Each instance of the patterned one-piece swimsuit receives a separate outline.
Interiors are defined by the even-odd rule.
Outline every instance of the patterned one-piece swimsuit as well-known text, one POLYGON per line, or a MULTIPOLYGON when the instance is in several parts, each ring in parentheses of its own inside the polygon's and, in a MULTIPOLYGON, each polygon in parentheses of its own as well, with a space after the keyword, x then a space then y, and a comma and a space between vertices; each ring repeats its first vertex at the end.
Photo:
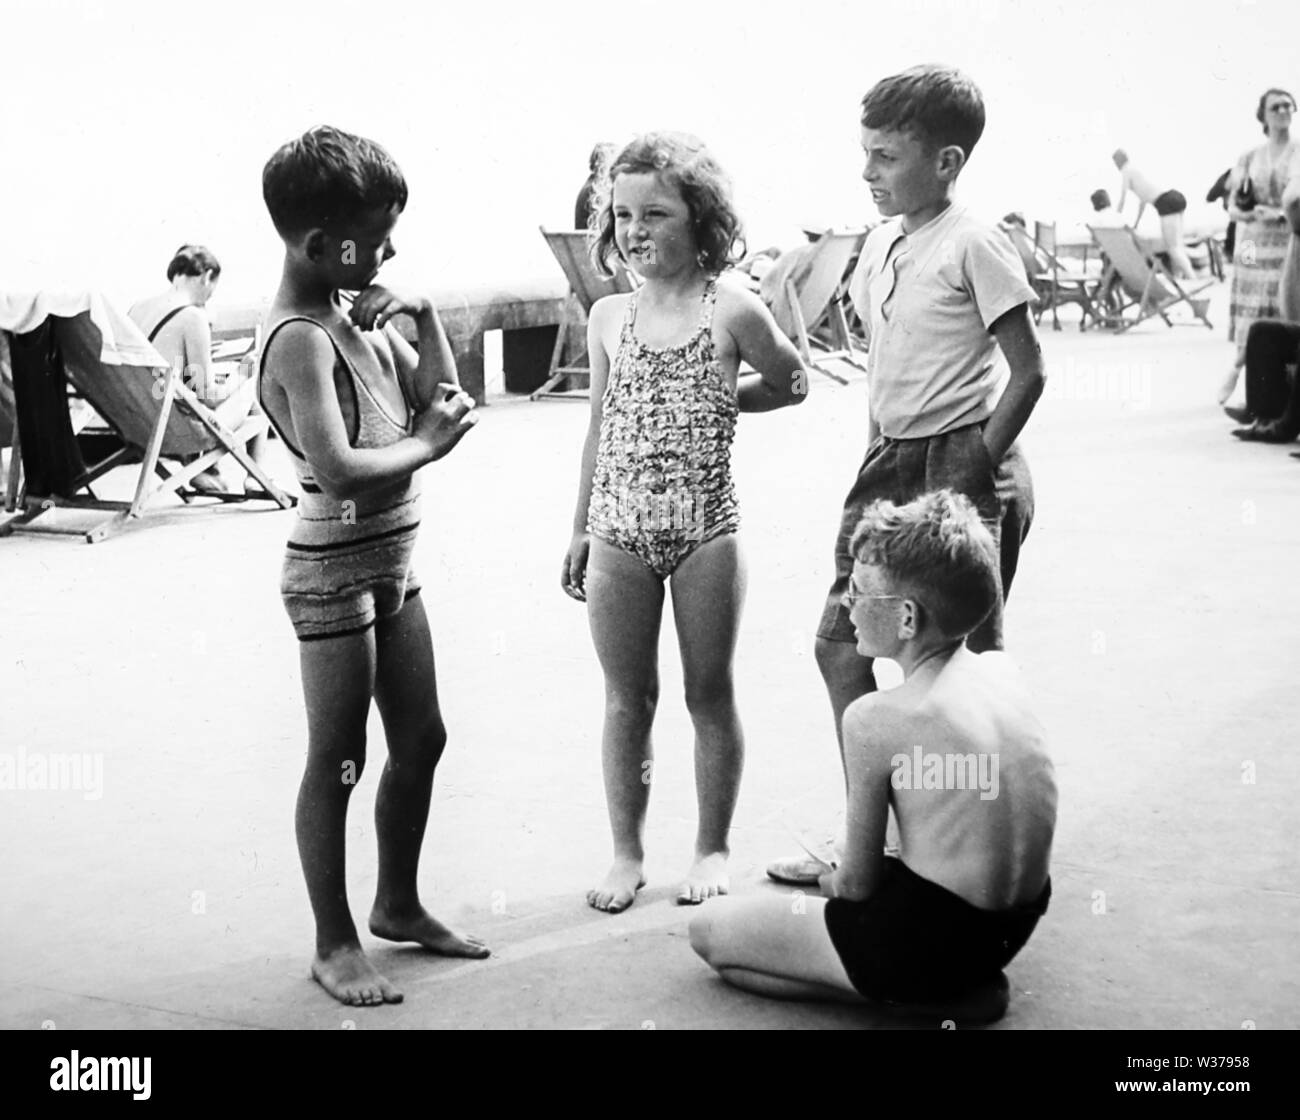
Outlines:
POLYGON ((641 342, 634 333, 638 293, 631 293, 602 403, 603 411, 588 517, 589 533, 639 558, 662 579, 668 578, 699 545, 739 528, 739 515, 730 468, 730 452, 738 410, 735 388, 729 385, 717 359, 711 331, 716 297, 716 276, 706 284, 700 325, 684 345, 656 349, 641 342))

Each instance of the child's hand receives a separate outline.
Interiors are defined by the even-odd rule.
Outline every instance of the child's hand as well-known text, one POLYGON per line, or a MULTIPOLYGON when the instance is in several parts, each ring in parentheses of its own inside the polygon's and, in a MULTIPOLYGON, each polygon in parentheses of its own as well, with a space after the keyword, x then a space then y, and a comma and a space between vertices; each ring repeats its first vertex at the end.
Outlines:
POLYGON ((586 601, 585 584, 586 571, 590 547, 590 537, 586 532, 575 534, 564 559, 561 580, 562 589, 572 598, 579 601, 586 601))
POLYGON ((424 441, 431 451, 430 461, 436 461, 447 454, 479 420, 473 399, 457 385, 439 384, 438 391, 445 393, 441 400, 436 399, 430 407, 416 416, 413 437, 424 441))
POLYGON ((382 286, 372 284, 360 292, 353 301, 349 314, 353 324, 363 331, 381 328, 397 314, 407 314, 414 317, 428 311, 431 307, 429 300, 422 296, 395 292, 382 286))
POLYGON ((829 898, 837 897, 835 888, 834 879, 836 873, 834 869, 828 870, 819 877, 819 885, 824 897, 829 898))

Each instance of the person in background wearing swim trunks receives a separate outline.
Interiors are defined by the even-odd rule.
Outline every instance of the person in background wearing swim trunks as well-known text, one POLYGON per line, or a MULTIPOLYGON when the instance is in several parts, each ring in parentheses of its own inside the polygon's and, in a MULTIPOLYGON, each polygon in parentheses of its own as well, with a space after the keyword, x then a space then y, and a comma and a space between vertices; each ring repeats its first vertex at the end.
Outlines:
POLYGON ((726 900, 692 920, 689 937, 696 952, 730 984, 773 998, 885 1002, 908 1014, 975 1023, 993 1021, 1006 1012, 1008 985, 1001 971, 1025 944, 1051 899, 1049 864, 1058 797, 1043 728, 1033 713, 1017 668, 1002 652, 974 653, 964 640, 1000 600, 998 549, 975 508, 964 496, 942 489, 900 506, 884 500, 869 505, 852 538, 853 576, 845 596, 861 656, 893 658, 904 672, 901 686, 864 695, 850 705, 844 719, 848 836, 841 863, 820 877, 825 898, 785 895, 726 900), (901 848, 896 859, 883 853, 887 816, 891 805, 898 821, 901 848))
POLYGON ((438 703, 430 630, 410 559, 419 524, 417 470, 449 453, 478 420, 471 398, 460 390, 450 347, 433 304, 425 297, 399 294, 373 283, 380 267, 394 255, 391 233, 407 201, 407 186, 398 165, 378 143, 322 126, 280 147, 263 169, 263 197, 286 250, 282 279, 269 315, 259 386, 260 399, 291 455, 304 493, 282 567, 281 592, 298 640, 308 727, 307 763, 296 808, 297 843, 316 924, 316 953, 310 973, 335 999, 357 1006, 401 1001, 401 993, 375 969, 362 950, 345 895, 345 834, 348 799, 365 763, 367 719, 373 697, 383 721, 389 754, 377 791, 378 888, 368 927, 375 937, 417 944, 447 956, 486 957, 489 950, 477 939, 455 933, 425 911, 418 896, 417 873, 435 769, 447 739, 438 703), (397 314, 413 318, 420 338, 418 357, 390 323, 397 314), (359 292, 345 310, 339 293, 359 292))
POLYGON ((597 221, 594 257, 602 270, 614 251, 645 281, 636 293, 607 296, 592 307, 588 331, 592 405, 572 537, 563 565, 562 587, 571 597, 588 602, 589 623, 607 687, 601 759, 614 843, 614 862, 603 882, 586 895, 590 906, 616 914, 630 906, 643 882, 643 834, 652 768, 651 729, 659 692, 657 649, 666 582, 670 587, 685 680, 686 703, 695 729, 695 769, 699 814, 694 860, 678 893, 677 902, 691 905, 727 891, 728 837, 743 765, 743 735, 735 703, 732 666, 746 582, 729 453, 738 411, 766 411, 801 402, 808 386, 800 357, 756 294, 720 273, 731 261, 741 231, 725 174, 699 140, 683 134, 657 133, 635 139, 614 159, 597 221), (738 373, 742 360, 758 372, 738 373))
POLYGON ((1184 217, 1187 205, 1185 197, 1180 191, 1162 189, 1135 167, 1124 149, 1117 149, 1111 157, 1121 173, 1121 192, 1115 209, 1122 213, 1128 193, 1132 191, 1140 204, 1132 223, 1134 229, 1138 228, 1146 206, 1151 205, 1160 219, 1165 251, 1178 278, 1194 278, 1195 272, 1184 246, 1184 217))

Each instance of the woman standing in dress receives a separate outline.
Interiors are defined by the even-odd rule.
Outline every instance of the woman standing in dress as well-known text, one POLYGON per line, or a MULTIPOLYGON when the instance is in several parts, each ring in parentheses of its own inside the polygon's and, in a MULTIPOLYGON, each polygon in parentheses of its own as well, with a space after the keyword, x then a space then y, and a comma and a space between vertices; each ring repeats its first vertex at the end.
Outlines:
MULTIPOLYGON (((1238 223, 1231 294, 1229 340, 1237 344, 1233 366, 1220 391, 1220 403, 1226 403, 1235 389, 1245 361, 1245 344, 1251 323, 1260 318, 1279 318, 1278 290, 1291 233, 1282 212, 1282 196, 1294 151, 1290 131, 1296 100, 1288 91, 1274 88, 1266 91, 1259 101, 1256 114, 1268 141, 1244 154, 1234 168, 1229 181, 1230 217, 1238 223)), ((1228 409, 1235 420, 1248 420, 1241 409, 1228 409)))

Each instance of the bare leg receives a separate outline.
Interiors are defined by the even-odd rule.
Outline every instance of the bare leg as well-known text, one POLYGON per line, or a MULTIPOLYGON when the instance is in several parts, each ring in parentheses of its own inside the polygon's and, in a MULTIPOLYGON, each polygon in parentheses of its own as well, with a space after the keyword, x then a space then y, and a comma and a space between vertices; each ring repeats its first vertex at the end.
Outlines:
POLYGON ((368 926, 375 936, 396 941, 413 941, 436 953, 449 956, 483 958, 490 952, 478 938, 455 933, 424 910, 418 895, 418 863, 429 811, 435 769, 447 739, 439 707, 431 636, 421 596, 417 595, 408 600, 397 615, 377 622, 375 630, 376 660, 375 698, 384 724, 389 755, 379 782, 375 812, 379 854, 378 887, 368 926))
POLYGON ((1179 278, 1195 278, 1195 273, 1183 242, 1184 213, 1162 215, 1160 219, 1164 244, 1174 266, 1175 275, 1179 278))
POLYGON ((687 706, 695 729, 694 757, 699 819, 693 863, 677 896, 678 903, 697 904, 729 890, 726 862, 729 852, 728 836, 743 769, 744 741, 734 696, 733 662, 747 579, 737 535, 728 534, 702 544, 684 560, 671 579, 675 622, 683 666, 687 706))
POLYGON ((853 986, 825 927, 825 899, 797 894, 783 896, 722 900, 701 912, 690 924, 690 940, 695 951, 730 984, 773 998, 833 1000, 858 1003, 866 1002, 853 986))
POLYGON ((602 884, 586 893, 589 905, 615 914, 630 907, 643 883, 643 831, 652 774, 651 730, 659 692, 657 653, 664 595, 663 583, 639 559, 601 540, 592 539, 586 582, 589 622, 597 655, 605 677, 606 702, 602 739, 602 766, 614 848, 614 861, 602 884))
POLYGON ((401 1001, 402 995, 374 969, 362 951, 346 898, 345 865, 346 816, 349 797, 365 766, 366 724, 374 681, 375 651, 373 632, 299 644, 308 726, 308 758, 297 801, 295 823, 299 852, 316 926, 316 953, 311 974, 332 996, 349 1005, 370 1005, 401 1001))
MULTIPOLYGON (((859 698, 877 689, 873 668, 873 660, 858 653, 856 643, 833 641, 819 637, 816 641, 815 654, 831 704, 837 742, 843 770, 844 765, 843 718, 848 707, 859 698)), ((886 850, 895 850, 898 845, 898 826, 891 807, 887 825, 886 850)), ((842 832, 835 839, 836 850, 842 852, 846 845, 846 837, 842 832)), ((844 768, 845 791, 847 799, 847 770, 844 768)))

